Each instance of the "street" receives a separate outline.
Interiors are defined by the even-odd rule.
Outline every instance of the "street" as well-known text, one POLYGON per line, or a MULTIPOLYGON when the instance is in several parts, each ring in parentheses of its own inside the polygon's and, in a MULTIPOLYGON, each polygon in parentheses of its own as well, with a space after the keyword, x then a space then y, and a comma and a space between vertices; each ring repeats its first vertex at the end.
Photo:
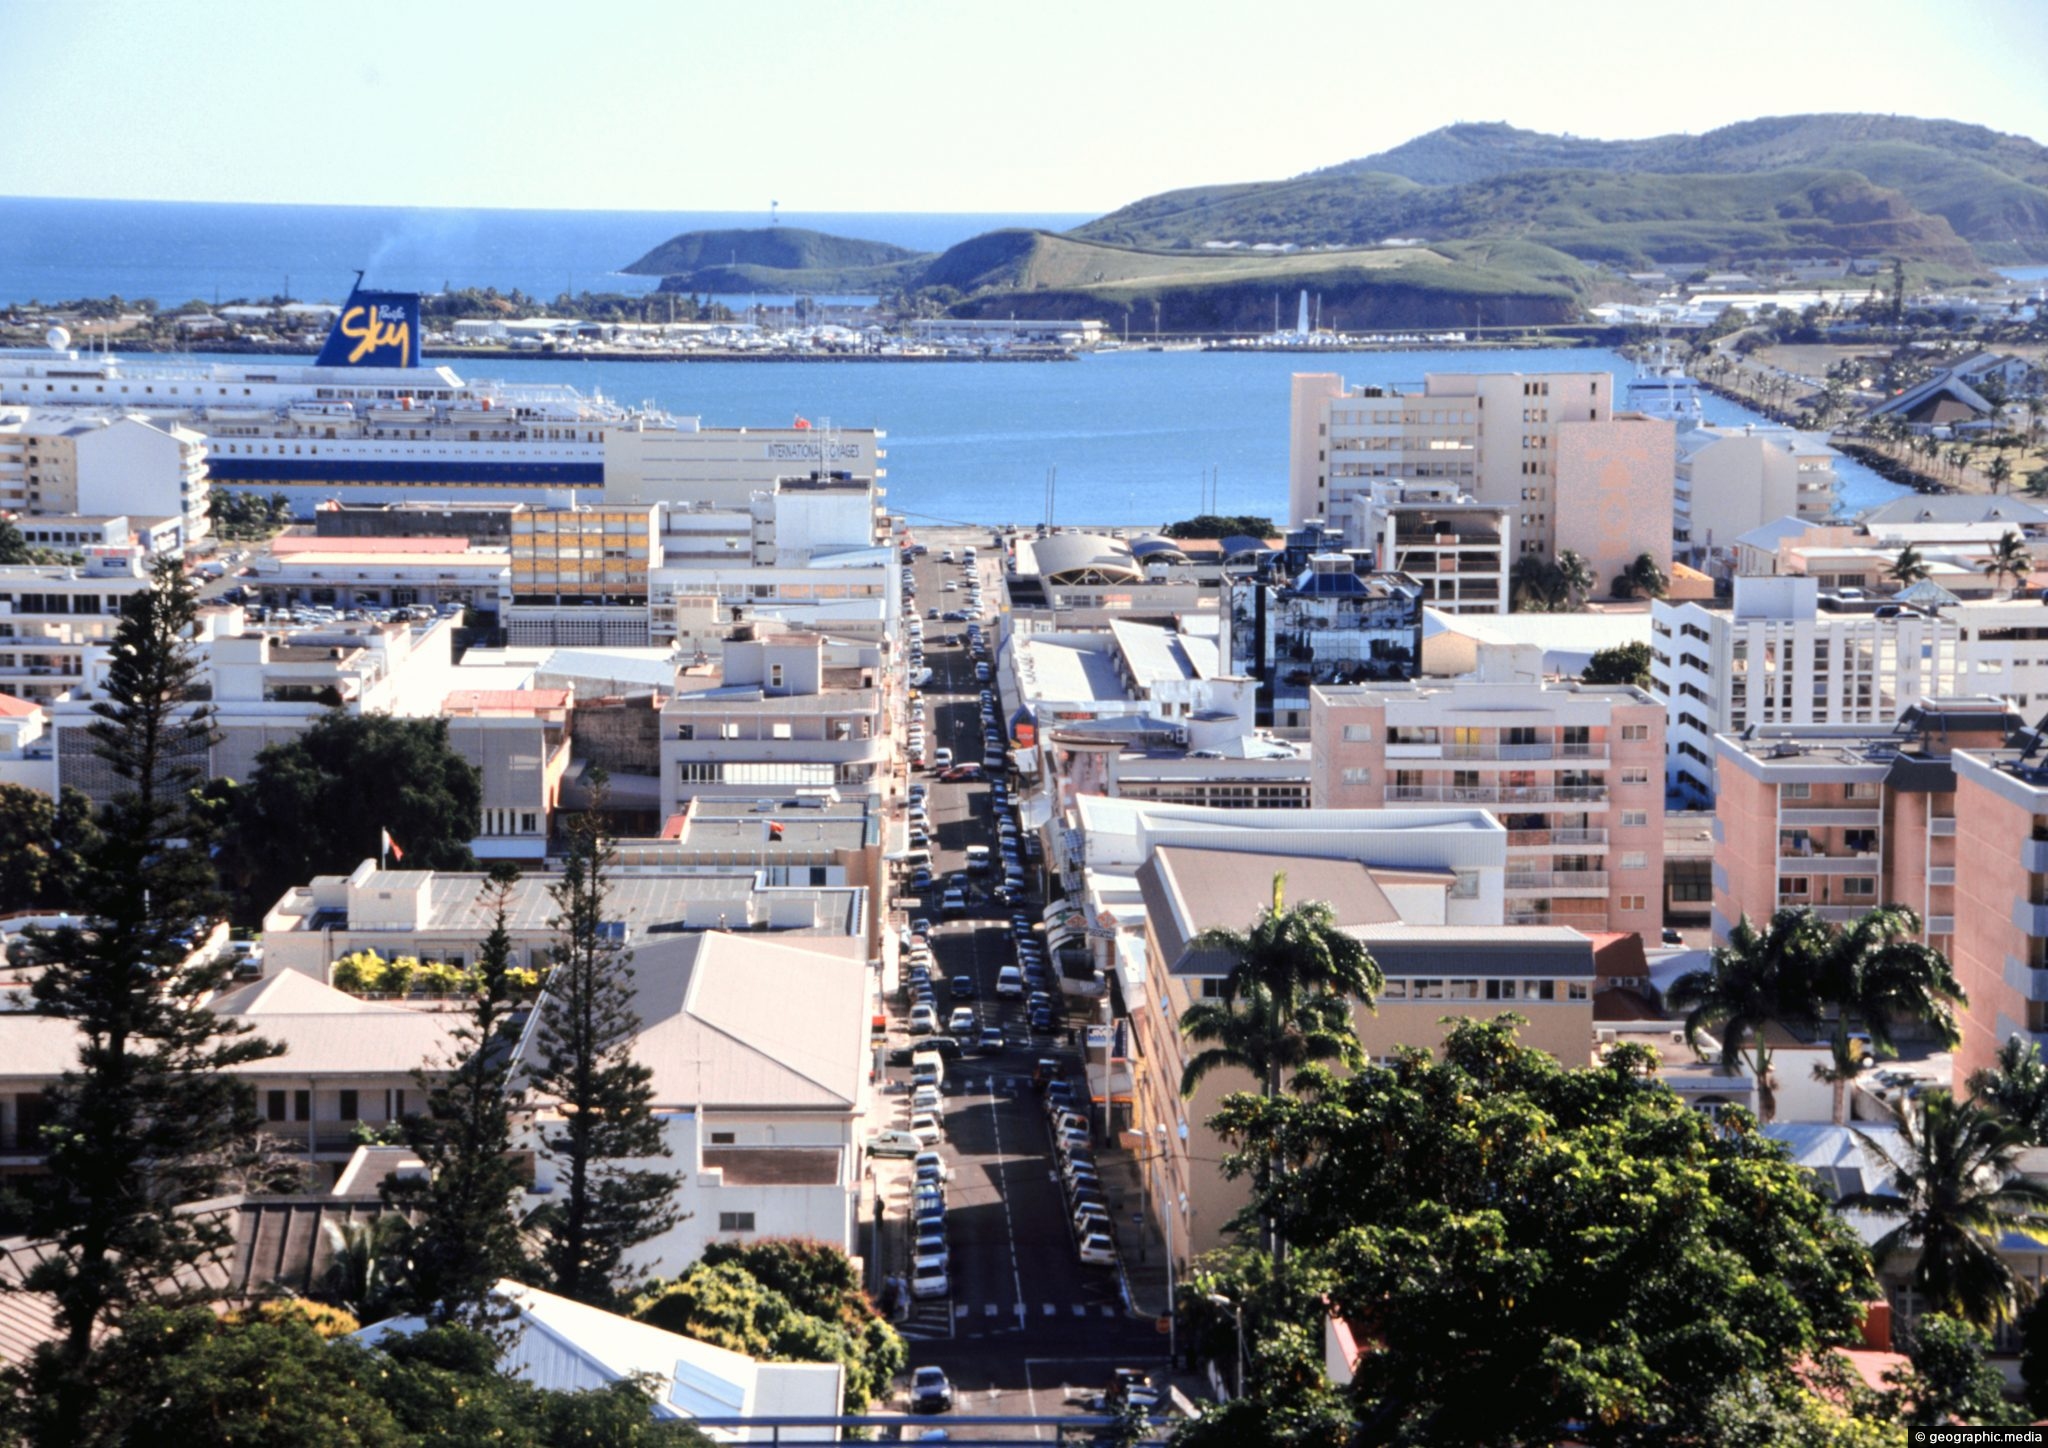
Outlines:
MULTIPOLYGON (((1067 1043, 1067 1027, 1080 1024, 1086 1002, 1069 1000, 1056 1034, 1031 1035, 1026 1001, 996 996, 997 972, 1019 963, 1010 925, 1011 907, 991 902, 985 892, 1001 875, 973 876, 966 917, 942 922, 936 906, 948 878, 967 869, 968 845, 997 846, 996 818, 988 782, 942 783, 929 773, 913 773, 928 784, 934 888, 924 913, 936 923, 930 940, 941 1020, 958 1003, 974 1008, 976 1029, 999 1026, 1006 1040, 1000 1055, 966 1054, 948 1063, 944 1087, 950 1296, 916 1303, 900 1327, 910 1341, 912 1366, 942 1366, 955 1385, 957 1413, 1055 1413, 1084 1410, 1118 1366, 1162 1362, 1167 1344, 1149 1319, 1136 1322, 1124 1311, 1116 1269, 1081 1265, 1041 1097, 1031 1084, 1035 1062, 1049 1059, 1080 1088, 1079 1053, 1067 1043), (971 1000, 952 1001, 946 983, 961 974, 975 982, 971 1000)), ((944 639, 968 626, 922 617, 928 608, 963 609, 962 568, 941 564, 936 547, 916 565, 915 615, 923 619, 931 680, 923 692, 931 748, 948 747, 959 761, 980 761, 984 751, 973 657, 944 639)), ((884 1240, 885 1271, 903 1272, 909 1170, 891 1162, 899 1182, 884 1240)), ((985 597, 996 607, 1002 597, 1001 556, 983 533, 980 566, 985 597)), ((884 1096, 899 1101, 895 1125, 907 1124, 909 1067, 890 1067, 884 1096)), ((890 1046, 906 1045, 907 996, 891 1003, 890 1046)), ((1033 867, 1034 889, 1021 911, 1037 920, 1043 906, 1042 873, 1033 867)), ((993 642, 993 606, 982 617, 993 642)))

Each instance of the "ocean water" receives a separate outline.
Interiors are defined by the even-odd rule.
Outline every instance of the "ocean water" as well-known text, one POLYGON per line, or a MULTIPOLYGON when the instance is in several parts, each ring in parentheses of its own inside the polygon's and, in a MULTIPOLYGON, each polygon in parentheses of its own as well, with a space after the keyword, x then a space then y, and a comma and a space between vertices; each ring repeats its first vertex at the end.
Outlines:
MULTIPOLYGON (((1290 380, 1297 370, 1337 370, 1351 383, 1378 383, 1419 390, 1425 373, 1471 370, 1609 370, 1619 378, 1632 371, 1626 358, 1598 348, 1353 353, 1307 357, 1289 353, 1121 351, 1088 355, 1067 363, 678 363, 517 359, 446 363, 466 376, 565 383, 630 403, 646 402, 712 426, 786 427, 799 415, 816 425, 883 428, 888 507, 921 523, 1037 523, 1045 518, 1048 475, 1053 481, 1052 521, 1061 524, 1155 526, 1202 511, 1203 485, 1214 469, 1216 511, 1286 518, 1290 380)), ((1904 490, 1845 458, 1841 504, 1851 510, 1872 506, 1904 490)), ((1704 402, 1709 421, 1738 425, 1763 419, 1747 409, 1709 395, 1704 402)))
MULTIPOLYGON (((491 286, 550 298, 566 290, 650 292, 658 281, 617 271, 679 231, 768 225, 764 213, 499 210, 115 201, 0 197, 0 305, 117 295, 169 305, 274 296, 288 289, 293 299, 340 301, 360 267, 369 285, 397 290, 435 291, 450 287, 491 286)), ((782 213, 780 223, 934 252, 1001 226, 1065 229, 1090 218, 1083 214, 782 213)))

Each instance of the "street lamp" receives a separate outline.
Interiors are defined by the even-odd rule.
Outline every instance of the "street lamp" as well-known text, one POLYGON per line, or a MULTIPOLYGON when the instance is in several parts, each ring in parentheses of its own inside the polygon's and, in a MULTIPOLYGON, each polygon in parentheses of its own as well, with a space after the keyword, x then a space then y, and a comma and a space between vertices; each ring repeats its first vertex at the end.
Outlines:
POLYGON ((1220 1294, 1207 1294, 1207 1301, 1214 1306, 1226 1308, 1231 1312, 1235 1326, 1237 1367, 1234 1396, 1240 1399, 1244 1396, 1246 1369, 1246 1348, 1241 1304, 1220 1294))

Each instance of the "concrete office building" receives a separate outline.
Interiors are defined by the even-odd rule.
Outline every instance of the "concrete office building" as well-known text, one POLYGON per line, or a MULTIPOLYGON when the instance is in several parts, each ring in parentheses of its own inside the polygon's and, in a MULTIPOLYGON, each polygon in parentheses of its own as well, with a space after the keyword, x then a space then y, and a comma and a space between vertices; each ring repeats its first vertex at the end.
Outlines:
POLYGON ((1374 479, 1362 492, 1356 512, 1362 536, 1348 541, 1371 550, 1375 570, 1405 574, 1421 586, 1425 606, 1447 613, 1504 614, 1509 610, 1513 509, 1503 503, 1481 503, 1456 484, 1374 479))
POLYGON ((88 658, 112 638, 124 600, 149 586, 144 561, 138 548, 87 548, 84 567, 22 565, 0 566, 0 691, 38 702, 54 701, 85 685, 88 658))
POLYGON ((1765 727, 1833 724, 1889 726, 1907 708, 1928 699, 1956 694, 1962 671, 1958 625, 1933 610, 1823 592, 1814 578, 1737 576, 1731 597, 1673 603, 1659 599, 1652 607, 1653 689, 1667 702, 1667 779, 1671 788, 1701 805, 1714 799, 1715 735, 1739 733, 1752 724, 1765 727))
POLYGON ((1373 479, 1454 484, 1483 503, 1510 508, 1516 556, 1554 557, 1565 548, 1579 552, 1604 583, 1646 552, 1668 570, 1676 433, 1671 423, 1613 410, 1613 379, 1608 373, 1530 373, 1428 374, 1423 392, 1406 394, 1372 384, 1348 389, 1335 374, 1298 374, 1293 378, 1290 471, 1290 521, 1323 518, 1349 535, 1364 536, 1360 512, 1373 479))
POLYGON ((646 646, 649 642, 649 577, 663 563, 656 510, 651 504, 519 509, 511 518, 509 571, 501 614, 511 645, 646 646))
POLYGON ((1703 425, 1680 434, 1676 442, 1673 538, 1696 556, 1728 555, 1739 536, 1784 517, 1822 523, 1831 515, 1835 499, 1837 454, 1821 435, 1784 427, 1748 425, 1740 428, 1703 425))
POLYGON ((787 798, 794 792, 859 794, 883 792, 896 764, 896 741, 890 727, 886 670, 880 650, 860 644, 834 644, 814 634, 773 632, 746 626, 725 644, 721 663, 687 668, 676 677, 676 692, 662 708, 660 810, 666 819, 693 798, 787 798))
POLYGON ((1591 931, 1633 931, 1655 940, 1662 923, 1664 816, 1664 705, 1632 686, 1431 681, 1404 686, 1316 688, 1311 695, 1313 805, 1320 810, 1472 805, 1490 810, 1507 830, 1506 921, 1511 924, 1556 924, 1591 931))

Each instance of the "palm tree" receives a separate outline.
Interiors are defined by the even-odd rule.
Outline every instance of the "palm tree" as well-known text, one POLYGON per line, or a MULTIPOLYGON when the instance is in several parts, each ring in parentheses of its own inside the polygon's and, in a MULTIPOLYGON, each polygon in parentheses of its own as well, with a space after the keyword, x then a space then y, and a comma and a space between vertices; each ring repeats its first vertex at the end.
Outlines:
POLYGON ((1759 933, 1744 915, 1730 933, 1728 944, 1714 948, 1708 967, 1678 978, 1667 993, 1667 1004, 1685 1012, 1686 1042, 1697 1050, 1700 1037, 1711 1032, 1719 1038, 1719 1062, 1727 1073, 1746 1066, 1757 1084, 1760 1112, 1766 1122, 1775 1116, 1777 1080, 1772 1070, 1770 1049, 1762 1034, 1766 1024, 1817 1026, 1814 987, 1830 945, 1825 924, 1809 909, 1786 909, 1774 914, 1759 933))
POLYGON ((2033 564, 2031 555, 2018 533, 2009 531, 2001 536, 1990 557, 1982 566, 1982 570, 1994 579, 1994 589, 2000 579, 2009 576, 2013 579, 2014 593, 2031 575, 2033 564))
POLYGON ((1518 612, 1553 612, 1560 604, 1563 592, 1556 565, 1549 560, 1526 554, 1517 558, 1511 570, 1511 601, 1518 612))
POLYGON ((2011 461, 2001 451, 1993 460, 1986 472, 1991 484, 1991 489, 1994 494, 2001 492, 2012 476, 2013 468, 2011 461))
POLYGON ((1915 546, 1909 543, 1899 554, 1893 564, 1887 571, 1886 576, 1904 587, 1928 578, 1931 571, 1924 557, 1915 546))
POLYGON ((2048 1144, 2048 1065, 2044 1065, 2038 1044, 2016 1033, 2007 1039, 1991 1067, 1976 1070, 1967 1081, 1973 1099, 1992 1109, 2022 1128, 2028 1145, 2048 1144))
MULTIPOLYGON (((1285 904, 1285 872, 1273 877, 1271 905, 1247 932, 1211 927, 1195 937, 1190 950, 1230 960, 1218 997, 1193 1003, 1181 1016, 1181 1031, 1192 1040, 1213 1043, 1186 1063, 1181 1084, 1182 1096, 1191 1096, 1205 1075, 1221 1066, 1238 1066, 1254 1074, 1268 1100, 1282 1094, 1285 1075, 1313 1061, 1337 1060, 1354 1067, 1361 1058, 1350 1015, 1354 1001, 1371 1005, 1384 980, 1365 945, 1338 927, 1334 910, 1327 902, 1309 901, 1290 909, 1285 904)), ((1265 1246, 1278 1255, 1282 1250, 1269 1218, 1261 1227, 1265 1246)), ((1277 1176, 1284 1166, 1276 1155, 1263 1165, 1262 1182, 1277 1176)))
POLYGON ((1646 552, 1639 555, 1621 575, 1622 582, 1632 595, 1661 599, 1668 591, 1668 580, 1653 554, 1646 552))
POLYGON ((1910 1280, 1932 1310, 1949 1313, 1990 1329, 2010 1317, 2032 1291, 1998 1252, 1998 1237, 2008 1229, 2042 1222, 2048 1191, 2018 1177, 2012 1162, 2026 1140, 2020 1126, 1942 1091, 1931 1091, 1916 1101, 1903 1102, 1896 1112, 1904 1146, 1890 1151, 1863 1132, 1856 1133, 1865 1150, 1883 1162, 1889 1174, 1888 1191, 1850 1193, 1838 1202, 1839 1207, 1900 1214, 1903 1219, 1871 1247, 1878 1266, 1894 1255, 1917 1248, 1919 1255, 1910 1280))
POLYGON ((1559 581, 1564 591, 1568 608, 1577 610, 1597 586, 1597 580, 1591 568, 1579 554, 1567 548, 1559 554, 1556 561, 1559 581))
POLYGON ((1945 956, 1920 940, 1921 919, 1908 907, 1889 905, 1871 909, 1832 935, 1813 983, 1817 1007, 1834 1011, 1831 1045, 1835 1122, 1847 1121, 1848 1088, 1865 1064, 1866 1053, 1854 1028, 1861 1027, 1877 1055, 1896 1056, 1894 1025, 1908 1020, 1926 1028, 1945 1048, 1952 1049, 1962 1039, 1953 1007, 1968 1001, 1945 956))
MULTIPOLYGON (((1205 954, 1226 956, 1232 963, 1222 982, 1221 999, 1227 1008, 1259 987, 1269 993, 1281 1022, 1294 1025, 1309 1002, 1321 996, 1372 1003, 1384 981, 1366 946, 1337 926, 1335 910, 1326 902, 1309 901, 1290 909, 1285 906, 1285 872, 1272 878, 1272 903, 1247 933, 1218 927, 1203 930, 1189 948, 1205 954)), ((1264 1078, 1268 1095, 1278 1095, 1278 1077, 1264 1078)))

